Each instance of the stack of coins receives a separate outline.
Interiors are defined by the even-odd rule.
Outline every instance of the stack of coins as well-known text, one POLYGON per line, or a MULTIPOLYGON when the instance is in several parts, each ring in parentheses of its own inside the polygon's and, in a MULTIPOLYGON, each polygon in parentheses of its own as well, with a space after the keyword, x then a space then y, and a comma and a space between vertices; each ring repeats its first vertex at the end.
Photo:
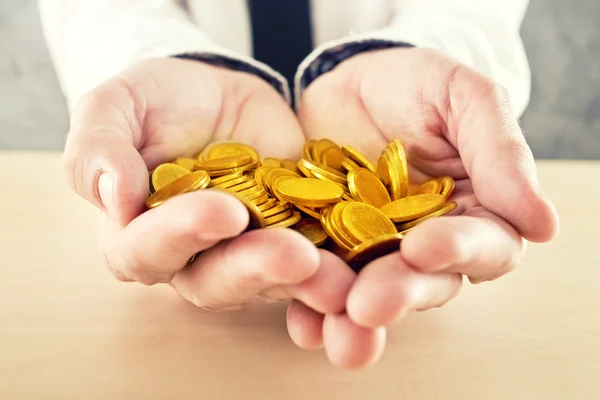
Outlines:
POLYGON ((290 228, 299 232, 319 247, 324 247, 343 257, 357 273, 370 261, 399 249, 404 234, 425 220, 443 215, 455 209, 458 204, 448 200, 454 189, 454 180, 448 176, 438 177, 417 185, 412 185, 409 180, 407 161, 402 143, 396 138, 383 149, 376 167, 363 155, 351 146, 340 146, 327 139, 306 141, 302 159, 297 161, 273 158, 261 158, 254 148, 241 143, 225 142, 211 144, 195 158, 180 157, 170 163, 161 164, 150 172, 150 195, 145 203, 148 209, 159 206, 172 197, 198 190, 220 190, 235 196, 244 204, 250 215, 248 229, 290 228))

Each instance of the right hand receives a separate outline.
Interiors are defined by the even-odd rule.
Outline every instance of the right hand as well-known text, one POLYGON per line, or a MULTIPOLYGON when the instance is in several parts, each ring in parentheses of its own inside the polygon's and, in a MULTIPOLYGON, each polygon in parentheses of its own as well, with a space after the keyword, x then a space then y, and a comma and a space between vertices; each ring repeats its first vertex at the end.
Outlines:
POLYGON ((305 139, 293 111, 273 88, 255 75, 229 70, 194 61, 166 58, 142 61, 123 71, 85 95, 73 110, 64 156, 65 171, 70 184, 76 193, 102 210, 104 215, 100 232, 100 243, 106 264, 118 279, 146 284, 169 283, 187 300, 204 310, 216 311, 240 308, 247 301, 257 296, 270 300, 294 299, 288 310, 288 329, 295 343, 304 348, 320 348, 323 344, 323 320, 325 314, 336 314, 339 321, 326 327, 329 333, 341 339, 335 343, 336 364, 345 367, 362 367, 378 357, 383 343, 382 330, 357 327, 341 314, 344 309, 347 294, 356 276, 344 262, 330 253, 319 250, 303 236, 290 229, 266 229, 241 234, 248 224, 249 216, 243 204, 227 194, 206 190, 182 195, 146 212, 144 206, 149 190, 149 171, 161 163, 170 161, 180 156, 196 156, 209 142, 229 139, 251 145, 263 156, 298 159, 305 139), (201 251, 195 261, 188 265, 189 257, 201 251))

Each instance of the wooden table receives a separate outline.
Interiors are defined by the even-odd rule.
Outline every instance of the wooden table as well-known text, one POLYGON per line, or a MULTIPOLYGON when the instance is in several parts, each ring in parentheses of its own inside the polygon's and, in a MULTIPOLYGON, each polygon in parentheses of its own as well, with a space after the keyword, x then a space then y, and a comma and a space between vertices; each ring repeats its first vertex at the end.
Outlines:
POLYGON ((258 307, 239 312, 207 315, 184 303, 169 287, 119 283, 101 267, 93 233, 95 210, 66 189, 57 153, 0 153, 0 349, 0 399, 299 399, 304 398, 327 399, 600 399, 600 246, 599 242, 600 162, 539 162, 542 184, 561 214, 561 235, 549 245, 530 245, 525 265, 510 275, 493 283, 465 287, 460 297, 441 309, 412 315, 389 331, 387 349, 382 359, 374 368, 358 372, 341 371, 329 365, 322 351, 308 352, 296 348, 286 336, 284 305, 258 307))

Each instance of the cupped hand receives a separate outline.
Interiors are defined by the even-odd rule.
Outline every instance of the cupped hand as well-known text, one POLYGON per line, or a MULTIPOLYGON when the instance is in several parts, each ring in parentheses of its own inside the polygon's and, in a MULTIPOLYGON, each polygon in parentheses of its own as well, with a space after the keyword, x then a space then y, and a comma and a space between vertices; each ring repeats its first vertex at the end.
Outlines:
MULTIPOLYGON (((341 312, 355 276, 343 261, 329 253, 317 250, 311 242, 296 232, 288 229, 267 229, 244 233, 250 217, 241 202, 227 194, 210 190, 198 191, 173 198, 159 207, 146 211, 144 204, 149 192, 149 170, 182 156, 195 156, 212 141, 230 140, 254 146, 262 157, 298 158, 305 139, 294 113, 281 96, 268 84, 255 76, 189 60, 160 58, 140 62, 123 71, 85 95, 74 107, 64 155, 64 166, 67 178, 74 191, 101 210, 100 245, 107 266, 118 279, 148 284, 169 283, 188 301, 207 311, 220 311, 240 308, 246 302, 257 297, 270 301, 292 299, 287 316, 289 332, 294 342, 306 349, 323 347, 324 314, 341 312), (188 264, 189 257, 201 251, 193 263, 188 264)), ((348 346, 343 366, 363 365, 376 356, 379 331, 347 323, 336 330, 346 338, 348 346)))
POLYGON ((427 220, 407 233, 398 252, 374 261, 362 269, 349 294, 346 309, 350 320, 364 327, 375 328, 391 324, 411 310, 422 310, 442 305, 458 293, 464 274, 473 283, 493 280, 509 272, 522 261, 526 241, 541 242, 550 241, 558 232, 558 219, 554 207, 540 189, 533 157, 510 106, 506 90, 475 71, 436 51, 412 48, 398 48, 364 53, 350 58, 312 83, 303 94, 298 111, 299 119, 308 138, 326 137, 342 144, 351 144, 375 162, 387 143, 394 138, 400 139, 406 149, 411 185, 448 174, 456 180, 456 187, 451 199, 459 203, 452 215, 427 220))

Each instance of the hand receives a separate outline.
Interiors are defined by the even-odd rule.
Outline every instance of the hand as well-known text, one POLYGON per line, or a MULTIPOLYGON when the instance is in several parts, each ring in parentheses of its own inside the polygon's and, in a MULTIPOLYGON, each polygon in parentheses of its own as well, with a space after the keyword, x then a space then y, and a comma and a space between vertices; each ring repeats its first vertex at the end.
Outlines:
MULTIPOLYGON (((288 326, 293 340, 305 349, 322 347, 323 314, 343 311, 348 291, 355 277, 343 261, 329 253, 319 251, 304 237, 292 230, 259 230, 240 235, 248 224, 249 216, 243 205, 231 196, 215 191, 200 191, 179 196, 154 209, 144 212, 144 205, 149 189, 148 170, 181 156, 196 156, 209 142, 228 139, 254 146, 263 157, 298 158, 305 140, 294 114, 278 93, 254 75, 213 67, 200 62, 175 59, 153 59, 136 64, 101 85, 82 98, 74 109, 64 156, 64 167, 71 187, 82 197, 104 212, 99 240, 106 263, 117 279, 148 284, 169 283, 186 299, 204 310, 214 311, 238 308, 251 298, 258 296, 270 300, 294 298, 288 312, 288 326), (204 250, 191 265, 186 265, 191 256, 204 250)), ((340 335, 349 339, 350 349, 358 348, 347 359, 350 365, 356 357, 371 357, 376 330, 361 328, 346 322, 340 335)))
POLYGON ((320 77, 308 87, 301 100, 298 116, 308 138, 326 137, 342 144, 352 144, 375 162, 390 139, 399 138, 406 148, 411 183, 419 183, 434 177, 450 175, 457 181, 452 199, 459 204, 453 215, 426 221, 407 233, 399 252, 374 261, 362 269, 349 294, 346 310, 350 320, 361 326, 373 328, 390 325, 411 310, 422 310, 442 305, 458 293, 464 274, 474 283, 492 280, 504 275, 520 263, 524 254, 524 240, 539 242, 550 241, 558 232, 558 219, 554 207, 541 191, 532 154, 510 109, 506 93, 501 87, 478 73, 435 51, 403 48, 363 53, 345 61, 332 71, 320 77))

